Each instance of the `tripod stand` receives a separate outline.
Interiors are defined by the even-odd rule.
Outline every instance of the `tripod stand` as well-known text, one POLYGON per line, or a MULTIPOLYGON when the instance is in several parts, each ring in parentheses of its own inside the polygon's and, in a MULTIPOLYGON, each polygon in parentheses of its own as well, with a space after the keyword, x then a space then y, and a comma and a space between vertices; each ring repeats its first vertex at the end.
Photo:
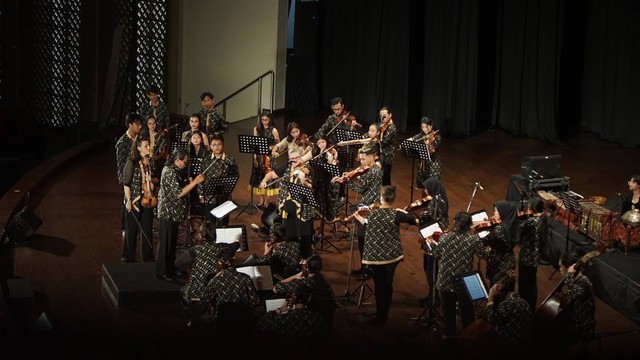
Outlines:
POLYGON ((401 148, 404 156, 412 158, 412 168, 410 186, 410 201, 412 204, 413 200, 414 177, 415 175, 415 160, 420 158, 420 161, 431 161, 431 157, 427 145, 422 141, 414 141, 410 139, 406 139, 401 144, 401 148))
MULTIPOLYGON (((582 216, 582 212, 579 203, 567 192, 559 192, 558 194, 562 200, 566 211, 567 221, 567 229, 565 241, 565 253, 568 253, 569 249, 571 220, 571 215, 575 214, 576 218, 580 218, 582 216)), ((552 273, 550 274, 549 279, 553 277, 555 273, 559 271, 559 267, 556 267, 552 273)))
MULTIPOLYGON (((431 258, 430 265, 431 286, 429 300, 421 314, 416 318, 414 324, 423 326, 425 329, 432 330, 441 335, 438 331, 439 323, 442 319, 440 314, 435 304, 436 298, 436 290, 435 286, 436 278, 437 260, 430 254, 426 254, 426 256, 431 258), (427 319, 422 324, 423 319, 427 319)), ((415 319, 413 317, 409 320, 415 319)), ((427 261, 426 257, 425 261, 427 261)))
POLYGON ((320 235, 315 237, 315 243, 319 243, 319 248, 314 249, 317 251, 329 251, 324 248, 325 243, 334 248, 338 253, 342 253, 340 249, 336 247, 333 243, 326 238, 324 234, 325 229, 325 217, 327 213, 327 207, 329 202, 328 187, 332 186, 329 180, 335 176, 340 176, 340 169, 335 165, 324 162, 323 161, 311 160, 309 163, 314 171, 315 175, 315 183, 318 184, 321 190, 320 193, 321 199, 317 202, 322 202, 320 218, 321 222, 320 229, 320 235))
MULTIPOLYGON (((354 247, 356 228, 356 224, 353 224, 351 229, 350 240, 350 252, 348 269, 347 276, 347 287, 344 294, 344 303, 353 304, 355 303, 352 299, 355 294, 359 293, 357 304, 359 308, 364 301, 369 298, 373 294, 373 290, 366 281, 367 279, 365 272, 362 273, 361 282, 359 286, 351 293, 350 287, 351 279, 351 275, 353 267, 354 247), (371 294, 364 298, 365 290, 368 288, 371 294)), ((354 219, 353 221, 358 221, 354 219)))

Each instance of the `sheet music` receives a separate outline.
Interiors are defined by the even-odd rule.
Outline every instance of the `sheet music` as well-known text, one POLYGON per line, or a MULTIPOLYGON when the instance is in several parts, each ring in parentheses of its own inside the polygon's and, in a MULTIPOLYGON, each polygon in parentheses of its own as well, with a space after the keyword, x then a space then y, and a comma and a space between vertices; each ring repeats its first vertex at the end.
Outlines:
POLYGON ((276 299, 266 299, 265 302, 265 306, 266 312, 268 312, 276 309, 281 307, 285 304, 287 299, 285 298, 278 298, 276 299))
POLYGON ((259 265, 255 266, 247 266, 236 268, 237 271, 244 273, 250 276, 252 280, 257 291, 269 291, 273 290, 273 282, 270 265, 259 265))
POLYGON ((233 201, 229 200, 228 200, 210 211, 211 214, 218 219, 222 218, 238 207, 233 201))
MULTIPOLYGON (((419 231, 422 238, 425 239, 430 236, 432 236, 434 232, 438 232, 442 233, 443 232, 441 228, 437 222, 433 223, 428 225, 423 228, 419 228, 421 229, 419 231)), ((430 252, 432 250, 431 246, 428 241, 425 241, 425 245, 430 252)))
MULTIPOLYGON (((487 212, 483 210, 473 214, 471 214, 472 222, 478 222, 485 221, 489 219, 487 212)), ((486 237, 490 232, 491 231, 485 230, 478 232, 478 237, 482 238, 486 237)))
MULTIPOLYGON (((237 242, 241 243, 243 234, 242 228, 216 228, 216 243, 232 243, 237 242)), ((240 246, 237 251, 241 251, 243 246, 240 246)))

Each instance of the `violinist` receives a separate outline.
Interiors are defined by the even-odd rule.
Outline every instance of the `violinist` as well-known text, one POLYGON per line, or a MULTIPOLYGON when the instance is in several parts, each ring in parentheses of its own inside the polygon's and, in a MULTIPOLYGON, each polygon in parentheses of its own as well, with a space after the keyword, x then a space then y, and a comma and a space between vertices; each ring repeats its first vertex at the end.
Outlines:
MULTIPOLYGON (((209 221, 217 221, 210 212, 214 208, 231 199, 231 193, 205 194, 204 190, 212 179, 216 178, 234 176, 239 176, 239 169, 235 158, 229 155, 224 152, 224 139, 222 135, 213 135, 211 139, 211 152, 206 154, 202 159, 201 166, 205 180, 197 186, 198 197, 201 203, 205 205, 205 211, 209 221)), ((218 225, 227 226, 229 222, 229 216, 225 216, 218 225)))
POLYGON ((421 132, 409 139, 413 141, 422 141, 427 145, 430 157, 430 161, 424 160, 419 161, 416 182, 417 187, 421 188, 424 181, 430 177, 434 177, 440 180, 441 172, 441 158, 438 149, 442 140, 440 133, 434 127, 434 121, 430 118, 425 116, 420 120, 421 132))
POLYGON ((161 132, 157 130, 157 121, 155 117, 151 116, 146 119, 146 128, 142 131, 147 133, 150 141, 150 156, 151 160, 156 164, 156 168, 161 168, 161 164, 166 161, 167 151, 167 143, 164 138, 166 131, 161 132))
MULTIPOLYGON (((442 230, 446 230, 449 226, 448 199, 446 191, 443 184, 436 178, 430 176, 423 184, 425 195, 432 197, 420 217, 421 224, 425 224, 431 221, 437 221, 439 226, 442 230)), ((425 298, 419 299, 419 303, 424 306, 430 301, 431 297, 430 291, 435 290, 435 281, 437 278, 437 267, 435 263, 435 259, 430 251, 425 247, 423 247, 423 267, 429 288, 429 292, 425 298)), ((438 296, 434 297, 438 302, 438 296)))
POLYGON ((294 183, 310 189, 313 188, 312 178, 310 168, 306 165, 302 163, 301 158, 300 148, 293 148, 289 153, 289 164, 285 167, 273 170, 266 174, 260 184, 260 189, 265 189, 273 181, 278 180, 279 188, 277 211, 281 216, 286 227, 286 237, 299 240, 301 256, 306 257, 311 254, 311 248, 312 238, 314 231, 313 227, 314 209, 311 205, 293 200, 289 191, 289 183, 294 183))
POLYGON ((271 227, 268 241, 265 242, 263 255, 255 259, 257 264, 268 264, 271 268, 272 274, 277 277, 283 278, 291 276, 297 270, 300 260, 300 247, 296 239, 286 236, 285 224, 277 223, 271 227))
POLYGON ((277 158, 286 150, 289 152, 295 150, 303 156, 310 152, 312 148, 311 146, 312 144, 307 135, 301 132, 301 128, 298 124, 294 122, 290 122, 287 126, 287 136, 281 141, 274 146, 272 150, 272 154, 273 158, 277 158))
POLYGON ((336 97, 331 100, 330 106, 333 113, 329 115, 323 124, 314 136, 317 140, 319 134, 325 134, 329 143, 337 145, 338 141, 335 129, 354 130, 359 124, 355 120, 355 118, 351 112, 345 110, 345 105, 343 99, 340 97, 336 97))
MULTIPOLYGON (((201 120, 199 114, 192 114, 189 119, 189 123, 190 129, 183 132, 181 137, 181 141, 186 143, 190 142, 191 137, 193 133, 197 131, 199 132, 201 127, 201 120)), ((209 150, 210 148, 208 136, 205 134, 202 135, 202 141, 206 149, 209 150)))
POLYGON ((372 209, 367 219, 358 214, 354 216, 361 225, 367 223, 364 248, 362 255, 362 266, 369 266, 373 271, 374 288, 376 303, 376 317, 368 322, 371 326, 384 326, 387 322, 393 294, 393 279, 397 265, 404 258, 399 231, 401 222, 417 226, 418 220, 402 209, 395 209, 391 207, 396 197, 396 186, 382 186, 379 195, 380 206, 376 209, 372 209))
POLYGON ((144 102, 140 108, 139 113, 142 119, 148 119, 152 117, 156 120, 159 130, 169 129, 170 125, 170 114, 168 108, 165 103, 160 100, 160 91, 158 85, 151 85, 147 90, 147 102, 144 102))
MULTIPOLYGON (((322 208, 319 209, 326 222, 333 223, 338 219, 342 204, 340 201, 339 185, 332 183, 330 176, 315 176, 314 191, 317 199, 323 199, 322 208)), ((311 154, 315 161, 333 165, 338 165, 339 163, 337 150, 333 147, 329 145, 325 136, 320 134, 313 147, 311 154)))
POLYGON ((132 148, 131 155, 124 168, 123 183, 124 187, 126 216, 125 229, 125 240, 123 246, 122 262, 131 262, 135 261, 138 227, 141 231, 141 259, 145 262, 153 261, 152 231, 155 202, 158 202, 153 188, 157 185, 158 180, 155 174, 155 163, 149 159, 150 144, 149 139, 141 136, 137 138, 132 148), (151 200, 148 204, 145 200, 151 200))
POLYGON ((499 271, 491 281, 495 284, 489 289, 488 300, 486 307, 486 319, 495 335, 494 341, 484 341, 480 346, 484 345, 487 349, 479 354, 477 349, 470 349, 474 355, 480 358, 494 358, 503 359, 512 358, 517 355, 521 356, 531 350, 531 343, 530 339, 532 319, 532 310, 525 300, 521 298, 515 290, 516 279, 514 271, 499 271))
POLYGON ((456 294, 456 286, 452 278, 473 271, 474 256, 484 257, 485 253, 479 236, 470 232, 472 222, 470 214, 464 212, 458 212, 454 217, 454 222, 451 231, 443 233, 437 242, 430 238, 426 239, 433 248, 433 255, 438 261, 438 273, 435 286, 440 295, 447 336, 457 336, 456 305, 459 304, 463 327, 470 325, 475 319, 473 303, 458 303, 458 298, 456 294))
POLYGON ((371 142, 375 142, 379 141, 380 129, 379 131, 380 125, 378 124, 371 124, 367 133, 363 134, 362 139, 358 139, 345 141, 341 141, 337 143, 338 146, 359 145, 363 145, 367 144, 371 142))
POLYGON ((494 213, 490 222, 496 225, 490 229, 490 233, 483 238, 484 244, 490 247, 487 257, 486 276, 490 281, 499 271, 507 271, 515 269, 515 259, 514 246, 517 242, 517 237, 518 223, 516 202, 501 200, 494 203, 494 213))
POLYGON ((397 130, 392 118, 393 115, 389 107, 382 107, 379 112, 380 118, 380 122, 379 126, 380 132, 379 136, 380 150, 380 157, 383 173, 383 178, 382 185, 391 185, 391 174, 392 166, 395 154, 395 142, 397 135, 397 130))
POLYGON ((333 320, 333 315, 337 307, 335 302, 333 290, 321 272, 323 263, 322 259, 319 255, 315 254, 307 258, 300 261, 301 271, 275 284, 273 291, 276 294, 289 294, 300 284, 308 286, 311 290, 311 298, 308 305, 308 309, 319 313, 325 321, 331 331, 333 320))
MULTIPOLYGON (((250 191, 253 191, 254 196, 258 196, 259 198, 257 205, 259 208, 266 207, 269 203, 269 197, 274 196, 278 194, 278 190, 277 183, 265 189, 260 189, 259 184, 263 177, 276 166, 276 158, 270 153, 267 155, 253 155, 253 164, 250 182, 250 191)), ((253 136, 263 136, 268 138, 269 148, 270 152, 276 144, 280 142, 280 137, 272 116, 270 112, 264 111, 260 117, 256 125, 253 129, 253 136)))
MULTIPOLYGON (((378 151, 377 147, 373 147, 369 144, 362 147, 358 152, 358 156, 360 160, 360 167, 341 177, 333 177, 332 182, 344 183, 347 179, 349 188, 358 193, 358 204, 369 205, 377 202, 379 198, 382 185, 382 170, 380 165, 377 161, 378 151), (353 176, 347 176, 347 175, 356 174, 353 176)), ((358 247, 361 255, 363 254, 365 241, 366 226, 356 221, 357 227, 358 247)), ((364 275, 361 269, 356 271, 356 275, 364 275)))
POLYGON ((540 258, 540 251, 546 237, 548 228, 546 216, 543 216, 544 206, 543 200, 540 197, 536 196, 529 200, 529 208, 534 213, 519 222, 520 245, 520 249, 518 261, 518 290, 520 295, 529 305, 531 309, 535 309, 537 305, 537 268, 540 258))
MULTIPOLYGON (((136 113, 127 113, 125 120, 127 128, 126 132, 118 139, 115 146, 118 183, 123 186, 124 168, 131 155, 133 145, 141 130, 142 125, 140 116, 136 113)), ((124 243, 125 233, 126 211, 125 206, 126 200, 123 193, 120 200, 121 205, 120 214, 121 220, 122 240, 124 243)), ((125 258, 123 253, 122 260, 125 261, 125 258)))

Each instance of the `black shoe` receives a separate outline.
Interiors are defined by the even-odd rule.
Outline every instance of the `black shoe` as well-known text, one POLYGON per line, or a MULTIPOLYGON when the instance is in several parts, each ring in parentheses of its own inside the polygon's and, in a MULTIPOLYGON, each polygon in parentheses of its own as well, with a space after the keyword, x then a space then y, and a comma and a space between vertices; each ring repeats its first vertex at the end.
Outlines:
POLYGON ((173 282, 174 278, 172 276, 166 275, 162 275, 160 276, 156 275, 156 278, 164 280, 169 282, 173 282))

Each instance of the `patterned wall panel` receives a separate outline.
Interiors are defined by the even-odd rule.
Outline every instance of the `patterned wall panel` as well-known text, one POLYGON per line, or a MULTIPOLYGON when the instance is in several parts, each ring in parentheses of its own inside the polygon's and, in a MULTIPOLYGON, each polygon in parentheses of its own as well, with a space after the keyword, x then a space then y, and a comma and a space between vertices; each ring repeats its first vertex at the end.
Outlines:
POLYGON ((161 89, 161 93, 164 94, 166 75, 167 33, 167 0, 139 0, 137 17, 136 32, 136 64, 135 73, 136 91, 135 95, 137 108, 141 106, 146 99, 146 91, 150 85, 156 85, 161 89))

